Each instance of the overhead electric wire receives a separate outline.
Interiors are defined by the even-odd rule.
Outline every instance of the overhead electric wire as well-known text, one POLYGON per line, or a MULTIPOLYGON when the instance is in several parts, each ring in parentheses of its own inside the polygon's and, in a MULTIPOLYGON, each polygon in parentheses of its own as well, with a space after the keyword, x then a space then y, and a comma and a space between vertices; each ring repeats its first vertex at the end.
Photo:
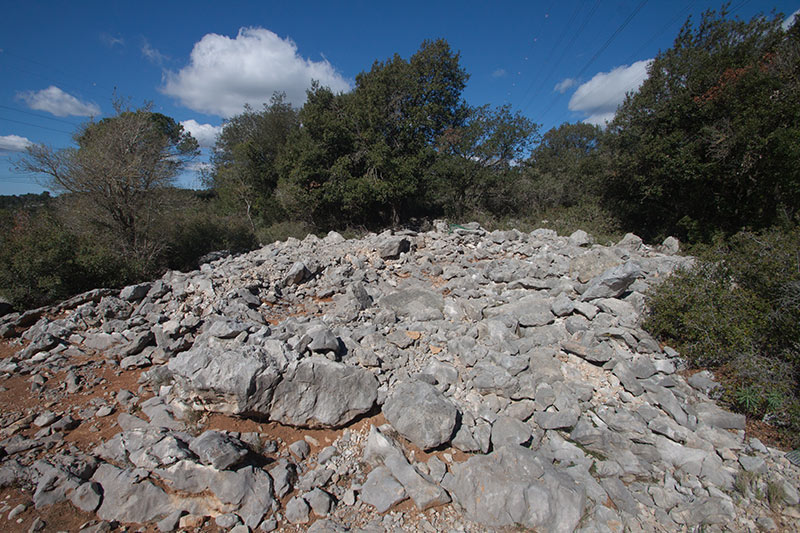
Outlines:
POLYGON ((692 0, 690 4, 673 17, 667 24, 661 26, 661 30, 654 34, 643 44, 637 47, 636 51, 627 58, 624 63, 629 65, 637 56, 641 56, 641 51, 662 35, 680 19, 685 19, 687 15, 686 14, 691 12, 692 9, 697 2, 697 0, 692 0))
POLYGON ((48 77, 38 73, 29 71, 14 65, 7 65, 17 70, 58 83, 66 87, 70 86, 63 84, 63 80, 72 80, 72 82, 83 84, 88 84, 90 91, 100 95, 100 90, 113 92, 114 89, 102 86, 98 86, 95 82, 90 82, 86 76, 77 77, 58 68, 39 61, 28 58, 4 48, 0 50, 0 57, 6 55, 44 68, 51 72, 58 73, 62 78, 60 81, 54 78, 48 77))
MULTIPOLYGON (((567 33, 565 30, 564 32, 560 32, 559 37, 551 47, 547 57, 552 57, 567 33)), ((570 17, 565 27, 570 27, 575 19, 580 10, 581 5, 576 3, 575 8, 570 17)), ((522 99, 524 100, 537 80, 543 80, 540 78, 532 77, 528 86, 523 93, 522 99)), ((539 86, 537 93, 542 89, 539 86)), ((551 5, 551 9, 555 2, 551 5)))
POLYGON ((539 86, 536 91, 531 96, 529 102, 522 107, 523 112, 527 110, 530 106, 534 97, 539 94, 558 66, 563 60, 566 54, 572 47, 575 42, 584 30, 586 26, 600 5, 600 0, 596 0, 595 4, 592 7, 576 32, 574 32, 568 44, 562 48, 560 56, 552 65, 546 76, 542 78, 539 86))
MULTIPOLYGON (((619 34, 633 19, 644 6, 647 2, 647 0, 642 0, 636 8, 611 35, 601 47, 581 69, 575 78, 579 78, 597 58, 602 52, 606 50, 611 43, 619 34)), ((553 108, 561 95, 556 93, 544 110, 542 116, 547 115, 553 108)))
POLYGON ((616 30, 612 34, 601 47, 584 66, 574 78, 578 79, 608 47, 618 35, 622 31, 623 31, 632 20, 646 4, 648 0, 642 0, 636 8, 616 30))
POLYGON ((50 117, 40 114, 4 105, 0 104, 0 108, 1 108, 33 116, 38 118, 64 123, 72 126, 79 127, 80 124, 70 121, 58 118, 50 117))
POLYGON ((25 176, 19 175, 21 176, 0 176, 0 182, 23 183, 36 183, 36 180, 41 179, 34 176, 25 176))
POLYGON ((25 125, 47 130, 65 134, 72 135, 73 132, 69 132, 35 124, 27 122, 11 119, 4 117, 0 117, 0 121, 5 121, 25 125))

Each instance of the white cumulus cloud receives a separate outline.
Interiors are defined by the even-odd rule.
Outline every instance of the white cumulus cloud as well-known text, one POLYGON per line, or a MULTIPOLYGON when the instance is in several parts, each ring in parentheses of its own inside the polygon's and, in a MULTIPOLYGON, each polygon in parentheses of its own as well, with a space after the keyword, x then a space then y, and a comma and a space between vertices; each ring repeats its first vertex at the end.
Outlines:
POLYGON ((577 80, 572 78, 566 78, 554 86, 554 90, 562 94, 571 88, 577 85, 577 80))
POLYGON ((185 106, 196 111, 227 117, 240 113, 246 102, 257 108, 270 99, 275 91, 285 92, 289 103, 300 106, 306 99, 305 91, 314 79, 336 92, 350 90, 350 84, 327 60, 313 61, 299 56, 297 45, 290 39, 282 39, 273 32, 263 28, 241 28, 235 38, 214 34, 207 34, 194 45, 188 65, 177 72, 165 71, 165 85, 160 89, 163 93, 175 97, 185 106))
POLYGON ((583 121, 595 125, 602 125, 613 119, 618 106, 624 101, 626 93, 637 90, 647 77, 647 69, 653 59, 637 61, 629 66, 619 66, 608 72, 602 72, 595 75, 592 79, 578 87, 569 102, 568 107, 572 111, 590 115, 583 121))
POLYGON ((192 118, 188 120, 182 121, 179 123, 197 140, 201 147, 205 148, 209 148, 215 145, 217 137, 222 130, 222 126, 214 126, 210 124, 201 124, 192 118))
POLYGON ((38 91, 28 91, 17 94, 17 98, 21 99, 27 104, 29 108, 48 112, 54 115, 62 117, 71 116, 96 116, 100 114, 101 110, 94 102, 84 102, 54 86, 51 86, 46 89, 38 91))
POLYGON ((492 72, 491 76, 494 78, 498 78, 505 77, 507 73, 505 69, 501 68, 499 68, 492 72))
POLYGON ((0 136, 0 152, 24 152, 30 145, 34 144, 27 138, 11 134, 13 135, 0 136))

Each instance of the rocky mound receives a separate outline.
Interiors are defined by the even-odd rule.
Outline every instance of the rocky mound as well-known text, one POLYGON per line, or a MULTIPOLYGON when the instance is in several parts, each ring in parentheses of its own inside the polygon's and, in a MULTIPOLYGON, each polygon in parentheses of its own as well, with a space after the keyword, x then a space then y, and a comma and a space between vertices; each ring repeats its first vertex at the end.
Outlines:
POLYGON ((640 531, 797 529, 799 471, 778 451, 746 437, 744 418, 719 408, 712 399, 716 384, 707 372, 685 378, 679 353, 654 341, 640 326, 647 288, 692 259, 679 256, 674 238, 652 248, 632 234, 613 246, 596 246, 583 231, 564 238, 549 230, 486 232, 475 224, 451 230, 441 223, 435 231, 372 234, 360 240, 346 240, 338 234, 275 243, 245 255, 221 257, 191 273, 170 272, 153 283, 87 293, 57 306, 2 318, 0 333, 8 339, 0 362, 1 444, 2 529, 64 530, 46 509, 59 509, 57 517, 77 514, 82 530, 109 531, 125 523, 151 524, 161 531, 199 527, 224 530, 395 531, 483 531, 516 526, 542 531, 640 531))

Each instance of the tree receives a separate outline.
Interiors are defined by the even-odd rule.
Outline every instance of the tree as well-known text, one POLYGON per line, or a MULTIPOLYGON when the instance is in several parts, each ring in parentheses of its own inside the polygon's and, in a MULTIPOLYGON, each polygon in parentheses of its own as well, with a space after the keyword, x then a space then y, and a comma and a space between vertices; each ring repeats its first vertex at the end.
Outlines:
POLYGON ((152 261, 162 244, 152 237, 152 227, 161 206, 158 192, 173 183, 175 177, 189 159, 199 152, 197 141, 170 117, 151 111, 151 104, 135 110, 128 109, 120 102, 115 102, 116 116, 85 124, 74 136, 76 147, 57 150, 43 145, 29 146, 27 155, 18 162, 18 170, 49 175, 49 186, 54 190, 72 193, 86 201, 91 207, 87 214, 92 223, 107 230, 118 240, 123 252, 146 262, 152 261))
POLYGON ((212 158, 213 167, 210 184, 220 195, 223 201, 243 207, 253 232, 257 229, 253 217, 267 218, 274 204, 272 196, 278 181, 278 160, 286 146, 290 134, 299 127, 298 113, 285 99, 285 94, 277 92, 259 113, 246 105, 244 112, 231 118, 224 126, 215 146, 212 158))
POLYGON ((308 100, 300 114, 302 127, 294 138, 278 193, 284 205, 303 206, 310 210, 309 215, 317 224, 348 223, 396 224, 400 219, 424 208, 430 201, 430 170, 436 157, 435 143, 445 130, 462 125, 466 117, 466 106, 460 97, 468 76, 459 64, 459 55, 451 50, 445 40, 425 41, 418 51, 407 61, 397 55, 384 62, 376 61, 369 72, 362 72, 356 78, 356 87, 351 93, 334 95, 329 89, 315 85, 308 93, 308 100))
POLYGON ((731 234, 744 227, 760 228, 797 215, 800 202, 800 82, 800 25, 796 24, 786 32, 781 27, 781 15, 769 19, 760 15, 747 22, 728 18, 726 9, 706 12, 696 27, 688 19, 671 48, 658 54, 648 70, 648 77, 637 93, 628 95, 611 124, 604 145, 612 162, 607 191, 618 212, 646 238, 674 232, 693 239, 705 239, 718 230, 731 234))
POLYGON ((512 113, 509 104, 495 109, 485 106, 471 108, 463 126, 449 128, 440 135, 437 143, 438 159, 435 169, 437 176, 438 199, 447 215, 460 218, 468 212, 485 209, 493 211, 519 207, 518 198, 509 188, 518 183, 518 169, 521 161, 531 144, 535 142, 538 126, 519 113, 512 113))
POLYGON ((544 209, 555 207, 571 207, 594 195, 595 182, 600 166, 598 154, 599 142, 602 131, 599 127, 584 123, 565 123, 546 132, 526 163, 526 174, 532 182, 532 202, 537 209, 544 209))

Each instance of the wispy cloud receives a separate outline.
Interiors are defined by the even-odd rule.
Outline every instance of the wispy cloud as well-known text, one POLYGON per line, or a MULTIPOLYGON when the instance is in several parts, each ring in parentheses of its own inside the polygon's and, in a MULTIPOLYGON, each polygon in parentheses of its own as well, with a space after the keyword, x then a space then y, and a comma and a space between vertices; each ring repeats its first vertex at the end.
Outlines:
POLYGON ((156 65, 161 66, 168 61, 170 58, 151 46, 147 39, 143 39, 143 43, 141 49, 142 54, 147 60, 156 65))
POLYGON ((0 136, 0 153, 9 152, 23 152, 30 146, 33 144, 28 138, 15 135, 8 135, 6 136, 0 136))
POLYGON ((104 44, 110 48, 117 46, 124 47, 125 41, 123 37, 119 35, 114 36, 106 32, 100 33, 100 39, 104 44))
POLYGON ((84 102, 54 86, 51 86, 46 89, 38 91, 30 91, 17 93, 17 98, 24 101, 29 108, 48 112, 56 116, 64 117, 69 116, 95 116, 99 115, 101 111, 97 104, 90 102, 84 102))
POLYGON ((188 65, 176 72, 167 71, 161 92, 176 98, 185 106, 196 111, 225 117, 229 117, 241 112, 245 103, 258 107, 269 100, 275 91, 286 93, 287 101, 295 105, 301 105, 306 100, 306 90, 314 79, 336 92, 350 90, 350 83, 326 60, 314 61, 300 57, 296 43, 289 39, 282 39, 273 32, 263 28, 241 28, 235 38, 214 34, 207 34, 194 45, 188 65))
POLYGON ((589 116, 583 121, 595 125, 603 125, 613 119, 618 107, 624 100, 625 96, 628 92, 637 90, 647 77, 647 70, 653 59, 637 61, 629 66, 620 66, 608 72, 602 72, 597 74, 589 81, 579 86, 571 98, 568 106, 571 111, 579 112, 589 116))
POLYGON ((571 88, 578 84, 577 80, 572 78, 566 78, 554 86, 554 90, 562 94, 571 88))
POLYGON ((210 124, 201 124, 193 119, 189 119, 181 122, 185 130, 188 132, 197 140, 201 147, 208 148, 213 147, 216 143, 217 138, 222 130, 222 126, 214 126, 210 124))
POLYGON ((494 78, 498 78, 505 77, 507 74, 506 70, 502 68, 500 68, 492 72, 491 76, 494 78))

